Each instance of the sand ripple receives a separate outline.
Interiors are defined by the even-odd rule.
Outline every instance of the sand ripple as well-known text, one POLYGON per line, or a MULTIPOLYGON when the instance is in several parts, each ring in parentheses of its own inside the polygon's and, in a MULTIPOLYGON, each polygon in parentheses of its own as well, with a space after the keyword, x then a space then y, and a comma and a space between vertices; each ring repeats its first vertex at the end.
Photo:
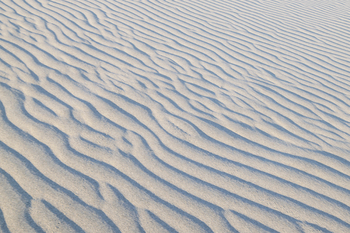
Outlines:
POLYGON ((350 232, 350 32, 350 3, 344 0, 293 1, 163 0, 2 0, 0 4, 0 232, 263 232, 350 232))

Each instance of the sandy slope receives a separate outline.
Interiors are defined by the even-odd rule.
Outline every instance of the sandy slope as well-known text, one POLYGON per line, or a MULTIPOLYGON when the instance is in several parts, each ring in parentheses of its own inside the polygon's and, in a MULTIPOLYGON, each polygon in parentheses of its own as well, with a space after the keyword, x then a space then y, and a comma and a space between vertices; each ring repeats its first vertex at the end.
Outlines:
POLYGON ((0 5, 0 232, 280 232, 350 232, 350 2, 346 0, 69 0, 1 0, 0 5))

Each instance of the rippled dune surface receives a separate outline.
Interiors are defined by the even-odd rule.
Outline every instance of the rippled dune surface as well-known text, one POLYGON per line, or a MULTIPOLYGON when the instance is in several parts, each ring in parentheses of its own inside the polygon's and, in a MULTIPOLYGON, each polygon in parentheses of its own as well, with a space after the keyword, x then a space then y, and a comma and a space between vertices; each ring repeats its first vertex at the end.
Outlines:
POLYGON ((350 1, 344 0, 93 0, 1 0, 0 5, 0 232, 188 232, 350 232, 350 1))

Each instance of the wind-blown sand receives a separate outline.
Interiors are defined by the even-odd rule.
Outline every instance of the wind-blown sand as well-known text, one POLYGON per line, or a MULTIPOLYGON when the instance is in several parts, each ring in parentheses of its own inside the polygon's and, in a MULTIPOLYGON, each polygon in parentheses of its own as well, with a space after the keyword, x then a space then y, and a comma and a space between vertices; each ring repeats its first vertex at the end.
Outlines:
POLYGON ((1 0, 0 5, 0 232, 189 232, 350 232, 350 1, 344 0, 76 0, 1 0))

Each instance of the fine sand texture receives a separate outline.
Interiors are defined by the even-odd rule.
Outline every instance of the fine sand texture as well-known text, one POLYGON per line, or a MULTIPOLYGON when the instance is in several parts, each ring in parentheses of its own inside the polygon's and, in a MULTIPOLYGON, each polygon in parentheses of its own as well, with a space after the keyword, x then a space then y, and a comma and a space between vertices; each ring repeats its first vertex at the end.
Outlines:
POLYGON ((185 233, 208 232, 287 232, 327 232, 350 233, 350 0, 0 0, 0 233, 63 232, 86 232, 97 233, 120 232, 181 232, 185 233))

